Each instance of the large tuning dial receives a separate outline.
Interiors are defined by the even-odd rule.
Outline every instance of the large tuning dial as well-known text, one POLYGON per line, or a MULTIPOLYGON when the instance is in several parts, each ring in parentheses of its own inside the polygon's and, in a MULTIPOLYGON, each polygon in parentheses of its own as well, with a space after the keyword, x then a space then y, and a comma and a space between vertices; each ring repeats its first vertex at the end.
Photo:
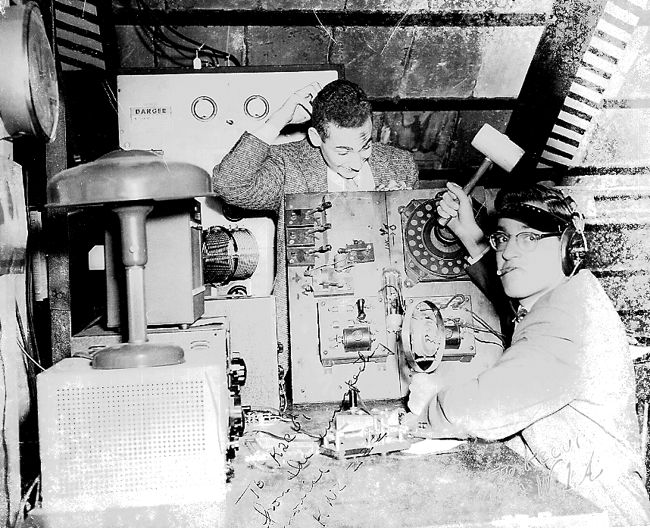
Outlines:
POLYGON ((455 279, 464 274, 465 261, 463 248, 455 237, 439 226, 435 209, 435 201, 431 200, 422 201, 414 200, 401 211, 406 271, 408 278, 414 283, 431 281, 443 279, 455 279))

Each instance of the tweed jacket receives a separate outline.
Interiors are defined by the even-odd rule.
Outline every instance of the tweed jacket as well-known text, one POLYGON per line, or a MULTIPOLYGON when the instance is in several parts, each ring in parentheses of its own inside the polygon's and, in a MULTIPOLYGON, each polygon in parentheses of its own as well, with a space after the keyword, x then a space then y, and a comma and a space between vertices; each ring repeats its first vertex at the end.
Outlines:
POLYGON ((509 439, 508 445, 524 456, 527 463, 540 467, 565 487, 571 487, 608 513, 613 526, 650 524, 650 504, 644 487, 645 471, 641 460, 639 431, 635 408, 635 378, 625 330, 615 309, 598 281, 589 271, 583 270, 540 298, 515 328, 511 345, 492 368, 485 370, 475 379, 443 389, 428 407, 427 417, 437 437, 478 437, 490 440, 509 439))
MULTIPOLYGON (((295 142, 271 146, 246 131, 232 149, 214 169, 212 182, 213 190, 229 204, 249 209, 270 210, 277 212, 277 236, 276 283, 274 289, 278 314, 278 338, 288 351, 288 321, 284 219, 284 194, 328 192, 327 167, 318 148, 314 148, 306 139, 295 142)), ((418 169, 409 152, 374 142, 369 162, 376 186, 388 184, 392 180, 406 183, 407 188, 415 188, 418 180, 418 169)))

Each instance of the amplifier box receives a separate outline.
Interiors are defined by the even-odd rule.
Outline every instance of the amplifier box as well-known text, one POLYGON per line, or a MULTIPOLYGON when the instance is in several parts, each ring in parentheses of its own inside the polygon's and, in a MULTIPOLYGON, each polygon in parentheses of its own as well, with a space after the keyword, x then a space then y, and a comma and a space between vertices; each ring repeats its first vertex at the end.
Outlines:
MULTIPOLYGON (((147 217, 146 228, 148 261, 145 267, 145 301, 147 326, 184 326, 193 324, 204 312, 204 296, 205 288, 203 283, 201 212, 200 203, 193 199, 160 202, 156 203, 147 217)), ((106 231, 105 249, 107 299, 107 327, 112 328, 124 326, 126 278, 121 258, 122 250, 120 243, 118 217, 113 215, 106 231)))
MULTIPOLYGON (((242 404, 254 407, 269 407, 277 409, 281 406, 278 382, 278 342, 277 337, 275 296, 264 297, 235 297, 226 299, 206 298, 205 305, 205 317, 225 316, 229 323, 232 350, 238 353, 245 363, 247 370, 246 382, 241 390, 242 404)), ((289 365, 284 365, 285 372, 289 365)))
MULTIPOLYGON (((225 496, 230 399, 227 376, 227 326, 213 325, 191 332, 176 332, 184 342, 185 362, 179 365, 144 368, 97 370, 92 368, 88 359, 77 357, 64 359, 38 376, 38 407, 42 473, 43 508, 49 511, 85 511, 112 508, 132 508, 170 504, 215 503, 225 496)), ((159 333, 149 337, 151 342, 168 342, 168 334, 159 333)))

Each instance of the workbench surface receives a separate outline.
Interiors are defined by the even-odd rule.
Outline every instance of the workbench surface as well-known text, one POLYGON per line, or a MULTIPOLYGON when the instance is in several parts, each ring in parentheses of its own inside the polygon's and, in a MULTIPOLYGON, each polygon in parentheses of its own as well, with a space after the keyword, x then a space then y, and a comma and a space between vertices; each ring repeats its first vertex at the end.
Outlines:
POLYGON ((233 464, 234 474, 228 486, 226 527, 296 526, 300 528, 339 527, 544 526, 609 526, 606 515, 572 490, 568 490, 545 473, 534 467, 500 442, 469 441, 441 454, 413 455, 398 452, 385 455, 371 455, 341 460, 322 455, 302 432, 317 437, 324 433, 337 409, 336 405, 319 404, 294 407, 291 414, 294 420, 262 433, 256 432, 265 427, 249 427, 233 464))

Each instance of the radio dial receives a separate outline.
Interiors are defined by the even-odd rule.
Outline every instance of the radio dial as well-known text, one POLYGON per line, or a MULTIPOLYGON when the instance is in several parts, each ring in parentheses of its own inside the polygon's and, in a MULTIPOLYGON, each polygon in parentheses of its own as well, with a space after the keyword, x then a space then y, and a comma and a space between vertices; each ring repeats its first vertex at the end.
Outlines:
POLYGON ((218 107, 215 101, 211 98, 207 96, 200 96, 193 101, 191 109, 192 114, 198 121, 208 121, 214 118, 218 112, 218 107))
POLYGON ((254 119, 260 120, 266 117, 269 113, 269 104, 267 100, 262 96, 258 95, 253 95, 246 100, 244 104, 244 111, 246 115, 254 119))

